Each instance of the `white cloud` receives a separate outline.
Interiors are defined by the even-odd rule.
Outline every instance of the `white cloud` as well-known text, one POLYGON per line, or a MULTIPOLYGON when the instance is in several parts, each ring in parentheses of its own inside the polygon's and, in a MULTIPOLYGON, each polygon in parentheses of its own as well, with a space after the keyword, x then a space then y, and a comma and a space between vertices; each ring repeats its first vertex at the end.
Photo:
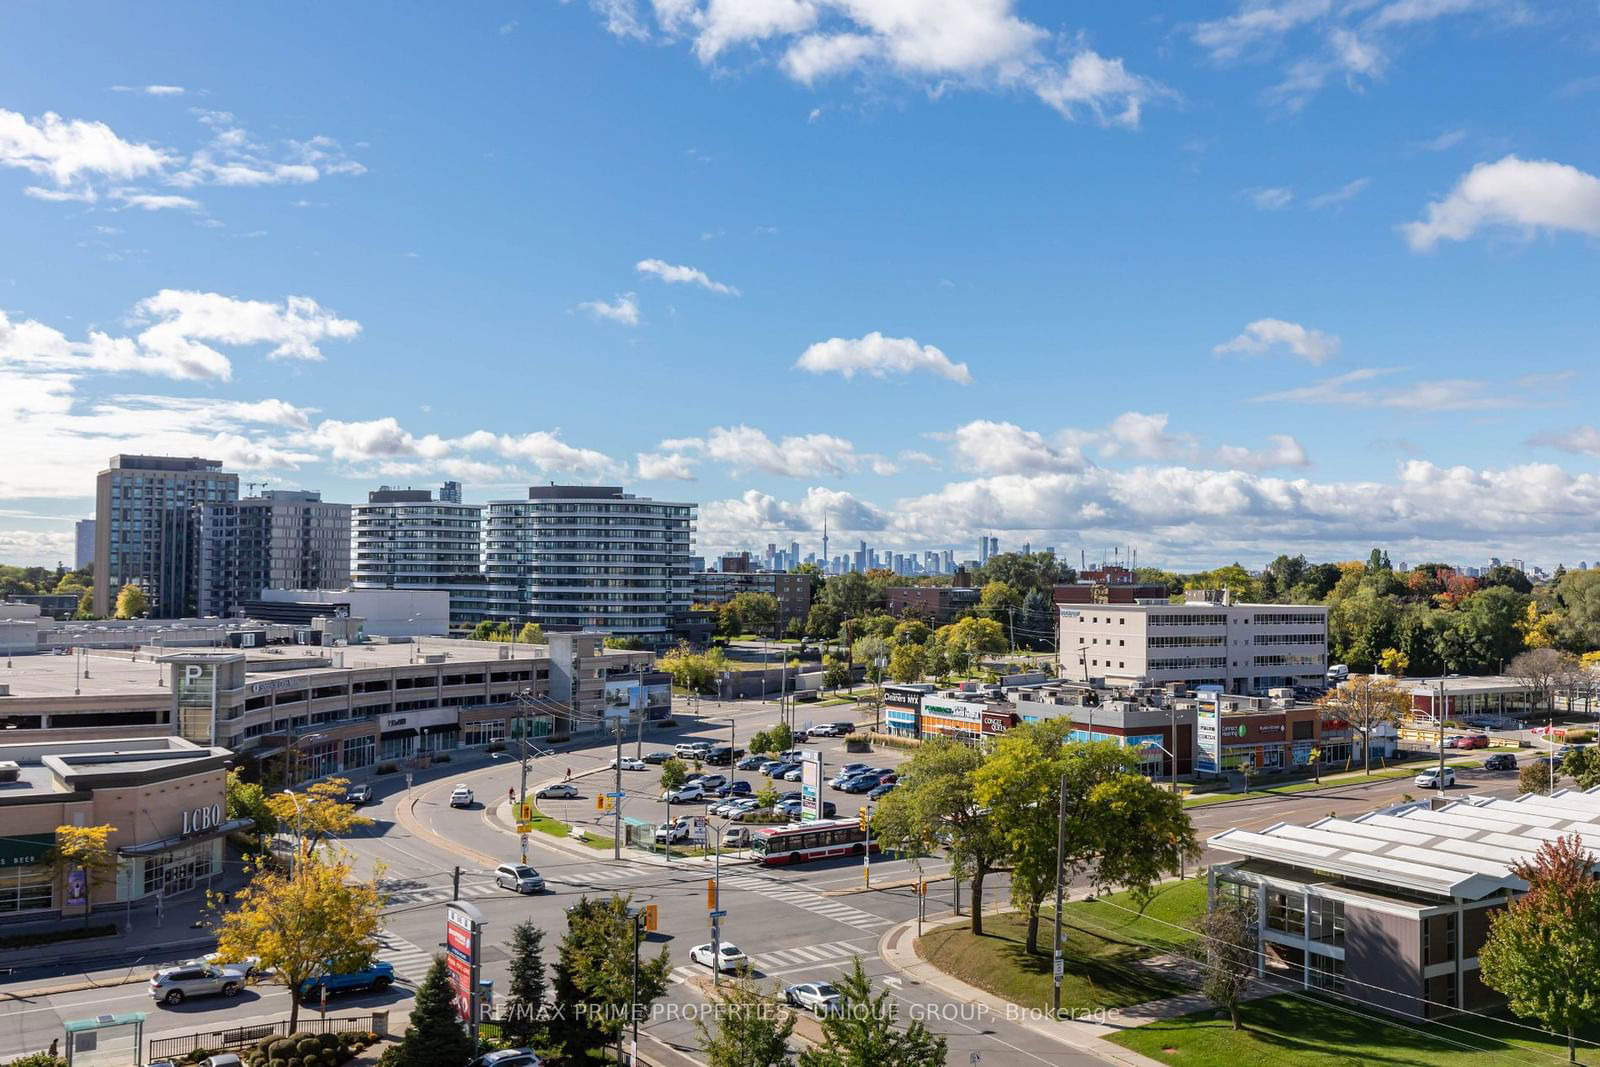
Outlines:
POLYGON ((932 468, 937 468, 938 462, 934 457, 926 452, 918 450, 901 450, 897 455, 898 460, 905 464, 916 464, 932 468))
POLYGON ((201 205, 198 201, 188 197, 172 194, 157 194, 139 191, 135 189, 116 189, 109 195, 130 207, 135 207, 147 211, 156 211, 170 209, 176 209, 197 211, 201 209, 201 205))
POLYGON ((1453 129, 1442 133, 1432 138, 1418 143, 1415 148, 1425 151, 1435 152, 1444 151, 1462 142, 1467 135, 1464 129, 1453 129))
POLYGON ((589 312, 599 318, 611 320, 627 326, 637 326, 641 320, 636 294, 630 292, 618 295, 612 303, 599 299, 582 302, 577 307, 589 312))
POLYGON ((493 435, 480 430, 454 443, 470 450, 491 447, 503 456, 529 461, 542 470, 596 476, 620 475, 623 466, 608 455, 597 450, 573 446, 560 439, 559 431, 541 431, 515 435, 493 435))
POLYGON ((34 369, 74 372, 136 372, 178 379, 229 379, 233 368, 229 358, 204 342, 235 346, 273 344, 268 359, 323 359, 318 344, 324 340, 347 340, 359 334, 360 323, 338 318, 307 297, 287 297, 283 304, 238 300, 213 293, 164 290, 134 306, 135 318, 151 323, 134 337, 115 337, 91 330, 87 341, 73 342, 59 331, 32 320, 13 323, 0 311, 0 364, 34 369))
POLYGON ((1241 10, 1230 16, 1197 24, 1192 29, 1192 37, 1216 62, 1228 63, 1244 58, 1260 45, 1275 46, 1282 37, 1299 26, 1319 19, 1328 13, 1331 7, 1331 0, 1288 0, 1276 3, 1256 0, 1241 6, 1241 10))
POLYGON ((175 96, 182 95, 186 92, 185 88, 180 86, 156 84, 143 86, 130 86, 118 85, 110 87, 113 92, 134 93, 153 96, 175 96))
MULTIPOLYGON (((791 79, 809 86, 828 77, 851 74, 895 76, 936 96, 954 88, 1028 92, 1069 119, 1086 115, 1103 125, 1137 126, 1144 103, 1173 93, 1151 80, 1127 70, 1122 58, 1102 56, 1074 35, 1057 35, 1015 14, 1014 0, 707 0, 653 0, 656 27, 669 39, 688 38, 702 64, 715 64, 739 46, 779 53, 778 66, 791 79)), ((642 41, 651 37, 638 4, 630 0, 590 0, 614 35, 642 41)))
POLYGON ((1102 458, 1126 458, 1141 461, 1177 462, 1252 471, 1284 467, 1307 467, 1310 461, 1303 447, 1291 435, 1269 434, 1266 448, 1258 449, 1226 444, 1210 449, 1203 447, 1194 434, 1169 430, 1169 415, 1162 413, 1125 412, 1100 429, 1068 431, 1064 436, 1082 446, 1095 445, 1102 458))
POLYGON ((1573 454, 1593 456, 1600 456, 1600 431, 1592 425, 1584 425, 1566 430, 1541 432, 1530 437, 1528 441, 1530 445, 1549 447, 1573 454))
POLYGON ((1313 208, 1339 207, 1361 194, 1370 183, 1370 178, 1362 177, 1353 180, 1337 189, 1310 199, 1307 203, 1313 208))
POLYGON ((151 145, 123 140, 103 122, 67 119, 48 111, 33 121, 16 112, 0 109, 0 166, 19 168, 53 183, 51 191, 33 187, 31 195, 53 198, 64 197, 91 200, 97 197, 95 182, 107 179, 126 181, 161 172, 172 159, 166 152, 151 145))
POLYGON ((655 276, 669 284, 693 284, 712 292, 727 295, 740 295, 738 289, 730 285, 714 281, 703 271, 690 266, 669 264, 659 259, 645 259, 636 263, 635 268, 638 272, 655 276))
POLYGON ((641 452, 636 454, 635 473, 640 480, 695 480, 693 461, 680 453, 645 453, 641 452))
POLYGON ((450 452, 450 444, 436 435, 415 436, 401 427, 394 417, 386 417, 365 421, 323 420, 309 437, 312 443, 328 450, 333 459, 355 461, 384 457, 420 457, 432 459, 442 458, 450 452))
MULTIPOLYGON (((1531 401, 1528 397, 1507 387, 1507 383, 1461 378, 1431 378, 1382 389, 1350 387, 1354 384, 1397 373, 1401 368, 1363 368, 1318 381, 1308 386, 1274 392, 1249 398, 1252 402, 1273 403, 1299 403, 1441 411, 1483 410, 1526 406, 1531 401)), ((1531 382, 1525 387, 1555 384, 1531 382)))
POLYGON ((789 436, 773 441, 764 431, 744 425, 729 427, 714 427, 705 437, 664 441, 661 446, 670 450, 694 450, 728 466, 730 473, 737 475, 753 470, 784 477, 816 477, 820 475, 845 475, 857 469, 860 461, 851 442, 833 435, 817 433, 789 436))
POLYGON ((838 372, 849 381, 859 372, 880 378, 894 374, 903 375, 918 371, 924 371, 963 384, 970 384, 972 379, 966 363, 953 363, 937 346, 920 345, 912 338, 888 338, 874 331, 858 339, 833 338, 810 345, 795 362, 795 367, 814 373, 838 372))
POLYGON ((738 497, 703 503, 700 510, 700 544, 730 544, 747 543, 753 534, 820 532, 825 515, 830 530, 860 533, 884 530, 889 526, 889 518, 885 511, 847 492, 812 486, 799 501, 786 501, 755 489, 747 490, 738 497))
POLYGON ((1569 165, 1546 160, 1524 160, 1510 154, 1497 162, 1476 164, 1445 197, 1428 204, 1424 220, 1403 224, 1400 228, 1413 251, 1427 251, 1443 240, 1463 241, 1488 227, 1509 227, 1531 233, 1538 230, 1571 231, 1600 237, 1600 178, 1569 165))
POLYGON ((254 402, 233 402, 223 405, 228 415, 244 421, 276 425, 292 428, 310 428, 309 414, 316 409, 301 408, 278 399, 267 399, 254 402))
POLYGON ((988 420, 973 420, 942 436, 949 440, 957 462, 963 466, 984 473, 1001 474, 1080 469, 1085 464, 1080 450, 1071 444, 1052 446, 1037 432, 1023 429, 1013 423, 988 420))
POLYGON ((31 565, 52 566, 58 561, 70 566, 74 563, 75 536, 70 531, 16 530, 0 530, 0 558, 11 564, 27 566, 31 565))
POLYGON ((1228 341, 1212 347, 1215 354, 1239 353, 1257 355, 1266 353, 1281 345, 1294 355, 1315 364, 1323 363, 1337 355, 1340 345, 1339 337, 1287 321, 1274 318, 1264 318, 1248 323, 1240 334, 1228 341))
POLYGON ((1281 187, 1264 187, 1245 190, 1245 194, 1257 208, 1267 211, 1278 211, 1286 207, 1292 202, 1294 195, 1292 189, 1281 187))

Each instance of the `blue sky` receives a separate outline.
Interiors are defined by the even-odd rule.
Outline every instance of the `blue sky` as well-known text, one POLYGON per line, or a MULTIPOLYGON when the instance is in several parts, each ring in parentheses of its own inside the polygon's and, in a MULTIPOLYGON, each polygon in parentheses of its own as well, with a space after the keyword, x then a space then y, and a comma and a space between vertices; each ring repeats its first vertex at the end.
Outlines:
POLYGON ((351 500, 380 483, 423 485, 460 477, 472 501, 513 497, 531 481, 618 481, 646 494, 700 503, 703 550, 817 540, 824 513, 835 536, 898 550, 952 547, 970 557, 979 532, 1077 554, 1133 543, 1144 561, 1181 568, 1266 560, 1284 549, 1337 559, 1385 544, 1397 559, 1519 557, 1549 565, 1599 557, 1595 350, 1600 314, 1600 19, 1593 4, 1465 0, 1305 0, 1156 6, 915 0, 534 0, 525 4, 230 7, 12 4, 0 11, 0 371, 0 559, 70 563, 70 520, 91 513, 94 472, 117 450, 222 457, 245 478, 351 500))

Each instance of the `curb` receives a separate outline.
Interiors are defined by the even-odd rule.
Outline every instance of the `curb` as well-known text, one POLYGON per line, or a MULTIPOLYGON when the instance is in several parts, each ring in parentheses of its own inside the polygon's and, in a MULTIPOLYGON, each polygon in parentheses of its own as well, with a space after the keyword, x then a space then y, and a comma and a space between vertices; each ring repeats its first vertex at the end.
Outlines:
MULTIPOLYGON (((1316 788, 1299 790, 1292 792, 1268 792, 1263 795, 1241 795, 1229 800, 1221 800, 1184 806, 1185 811, 1215 807, 1222 807, 1228 804, 1258 801, 1270 801, 1312 794, 1322 791, 1386 784, 1401 784, 1415 776, 1408 770, 1406 774, 1383 777, 1373 777, 1341 782, 1323 783, 1316 788)), ((1460 766, 1465 764, 1447 762, 1447 766, 1460 766)), ((1198 794, 1203 797, 1217 794, 1198 794)))
MULTIPOLYGON (((857 887, 819 891, 818 896, 831 897, 846 896, 913 888, 920 884, 918 879, 904 879, 898 881, 882 883, 869 887, 857 887)), ((922 884, 930 885, 951 880, 951 874, 945 874, 922 879, 922 884)))

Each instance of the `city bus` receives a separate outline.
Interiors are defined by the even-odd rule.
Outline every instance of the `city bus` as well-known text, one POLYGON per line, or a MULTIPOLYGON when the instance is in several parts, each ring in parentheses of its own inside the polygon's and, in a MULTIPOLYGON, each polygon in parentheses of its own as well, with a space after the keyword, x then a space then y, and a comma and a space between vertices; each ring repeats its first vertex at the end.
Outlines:
MULTIPOLYGON (((868 849, 867 835, 856 819, 816 820, 815 821, 778 827, 765 827, 753 831, 750 849, 753 861, 771 865, 792 864, 825 857, 860 856, 868 849)), ((874 839, 869 845, 873 852, 878 851, 878 843, 874 839)))

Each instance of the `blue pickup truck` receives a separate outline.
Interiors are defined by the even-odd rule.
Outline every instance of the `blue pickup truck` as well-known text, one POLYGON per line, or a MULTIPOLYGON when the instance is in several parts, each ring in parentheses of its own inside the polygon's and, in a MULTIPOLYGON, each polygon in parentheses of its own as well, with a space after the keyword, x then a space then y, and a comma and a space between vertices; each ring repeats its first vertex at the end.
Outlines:
POLYGON ((319 1001, 323 987, 330 995, 361 989, 382 990, 394 982, 394 972, 391 964, 379 961, 363 969, 345 973, 325 974, 306 979, 301 983, 299 992, 303 1001, 319 1001))

